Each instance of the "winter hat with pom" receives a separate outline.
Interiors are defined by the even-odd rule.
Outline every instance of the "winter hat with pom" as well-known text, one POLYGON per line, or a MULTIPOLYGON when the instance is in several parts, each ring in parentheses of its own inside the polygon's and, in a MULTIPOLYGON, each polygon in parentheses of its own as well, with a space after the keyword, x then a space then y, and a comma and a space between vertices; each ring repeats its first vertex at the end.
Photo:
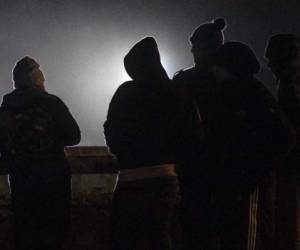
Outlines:
POLYGON ((211 46, 212 47, 217 47, 221 46, 224 42, 224 38, 223 31, 226 27, 226 20, 223 18, 218 18, 211 21, 213 22, 205 23, 201 24, 198 28, 195 29, 190 38, 190 41, 192 45, 202 44, 206 44, 211 46))

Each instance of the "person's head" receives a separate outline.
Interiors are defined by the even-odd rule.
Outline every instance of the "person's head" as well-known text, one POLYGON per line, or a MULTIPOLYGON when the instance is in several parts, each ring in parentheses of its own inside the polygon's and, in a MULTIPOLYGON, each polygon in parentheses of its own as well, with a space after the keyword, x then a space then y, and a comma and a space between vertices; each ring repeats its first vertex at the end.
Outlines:
POLYGON ((211 64, 213 62, 213 58, 218 48, 223 45, 224 41, 224 36, 223 31, 226 27, 226 20, 222 18, 217 18, 211 22, 202 24, 197 28, 193 32, 190 38, 190 42, 192 46, 191 52, 192 52, 196 66, 199 65, 211 64))
POLYGON ((300 71, 300 37, 294 34, 278 34, 271 37, 268 42, 266 48, 265 53, 265 57, 268 61, 268 65, 275 76, 278 80, 282 79, 291 78, 295 72, 300 71))
POLYGON ((44 85, 45 79, 43 74, 39 67, 41 66, 33 59, 28 56, 26 56, 17 62, 13 70, 13 77, 14 85, 16 89, 27 88, 35 88, 43 90, 45 89, 44 85))
POLYGON ((260 68, 260 64, 253 51, 249 46, 243 43, 235 41, 226 42, 222 47, 220 47, 216 53, 215 59, 214 72, 217 81, 220 82, 228 80, 232 78, 251 77, 255 74, 259 72, 260 68))
POLYGON ((156 41, 153 37, 145 37, 134 45, 125 57, 124 60, 124 65, 127 72, 130 77, 134 80, 157 79, 163 80, 168 78, 167 74, 160 61, 160 56, 156 41))

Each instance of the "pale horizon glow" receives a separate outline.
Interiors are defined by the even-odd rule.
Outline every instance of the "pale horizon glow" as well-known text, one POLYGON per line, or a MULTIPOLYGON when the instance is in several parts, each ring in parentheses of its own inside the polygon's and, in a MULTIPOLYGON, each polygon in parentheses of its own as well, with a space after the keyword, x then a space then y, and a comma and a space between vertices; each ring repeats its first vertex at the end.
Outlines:
MULTIPOLYGON (((239 40, 251 45, 261 61, 263 61, 264 48, 268 38, 275 33, 297 33, 299 26, 299 15, 300 1, 290 3, 283 1, 277 5, 271 5, 266 1, 261 1, 257 4, 253 4, 253 0, 238 0, 231 4, 226 1, 211 1, 203 0, 187 2, 165 0, 139 1, 135 0, 125 1, 68 0, 61 1, 14 0, 16 1, 0 1, 1 14, 0 19, 1 32, 0 37, 1 50, 0 85, 0 100, 7 93, 11 92, 13 88, 11 73, 16 62, 26 55, 33 57, 40 64, 46 79, 46 90, 50 93, 58 96, 64 101, 78 122, 82 132, 82 138, 81 145, 105 145, 103 130, 103 126, 110 100, 120 84, 131 79, 124 70, 123 59, 135 43, 147 36, 153 36, 157 42, 161 57, 162 63, 170 79, 179 70, 193 65, 193 59, 190 50, 189 38, 193 30, 200 24, 211 20, 216 17, 226 17, 228 24, 225 34, 225 40, 239 40), (283 11, 290 14, 281 19, 283 11)), ((260 78, 267 85, 275 81, 268 70, 263 68, 260 78)))

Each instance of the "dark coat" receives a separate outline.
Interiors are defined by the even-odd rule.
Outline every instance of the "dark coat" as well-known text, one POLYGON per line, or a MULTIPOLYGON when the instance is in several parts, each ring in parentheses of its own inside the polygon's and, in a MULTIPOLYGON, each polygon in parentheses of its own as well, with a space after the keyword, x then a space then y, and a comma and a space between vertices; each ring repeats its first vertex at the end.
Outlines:
POLYGON ((298 73, 290 80, 285 81, 281 81, 279 86, 278 93, 278 99, 279 105, 286 115, 290 121, 292 125, 295 132, 295 144, 293 148, 287 158, 285 162, 285 167, 287 171, 291 171, 292 175, 297 179, 298 186, 300 182, 300 172, 299 168, 300 156, 300 74, 298 73))
POLYGON ((161 65, 157 48, 153 47, 149 49, 146 38, 134 46, 134 47, 125 58, 124 62, 126 70, 133 80, 123 83, 116 91, 110 103, 107 115, 107 119, 104 125, 104 131, 107 145, 109 146, 111 152, 116 155, 119 161, 121 168, 134 168, 174 162, 174 150, 177 134, 178 136, 178 125, 176 121, 178 114, 177 105, 173 94, 170 88, 170 82, 162 66, 161 65))
POLYGON ((300 72, 298 75, 298 80, 296 76, 294 80, 280 82, 280 84, 278 90, 278 100, 279 104, 282 109, 286 114, 292 123, 295 129, 297 129, 300 125, 300 72))
POLYGON ((193 67, 188 69, 179 71, 173 78, 173 86, 175 89, 179 99, 181 100, 181 107, 183 107, 184 121, 184 128, 182 136, 181 148, 182 154, 180 154, 178 171, 182 186, 190 186, 194 191, 202 189, 198 186, 202 185, 208 188, 213 180, 214 172, 217 165, 219 167, 218 158, 216 158, 214 153, 218 145, 211 145, 212 129, 212 118, 215 113, 216 105, 216 99, 215 95, 216 89, 216 85, 212 73, 206 70, 202 70, 196 67, 193 67))
POLYGON ((215 104, 216 84, 214 76, 211 71, 199 69, 197 67, 193 67, 180 71, 174 76, 173 80, 175 87, 184 95, 185 99, 195 100, 197 102, 199 110, 203 124, 206 128, 206 132, 209 128, 209 125, 205 125, 209 123, 210 115, 215 112, 213 111, 215 104))
POLYGON ((235 190, 238 186, 244 187, 247 192, 273 167, 276 160, 274 155, 280 157, 289 151, 292 140, 292 133, 288 124, 285 120, 274 99, 266 88, 256 79, 247 77, 238 79, 219 86, 210 72, 205 72, 194 67, 180 72, 174 77, 174 81, 184 94, 186 99, 196 100, 202 121, 203 136, 201 140, 196 138, 191 144, 193 148, 186 143, 186 148, 194 162, 187 158, 182 160, 181 169, 183 182, 201 183, 208 188, 217 189, 221 186, 228 185, 235 190))
POLYGON ((41 159, 50 160, 54 158, 64 158, 64 147, 79 143, 81 137, 79 127, 66 106, 59 98, 44 91, 33 88, 17 89, 3 97, 3 101, 0 109, 1 121, 1 150, 2 156, 15 159, 41 159))
POLYGON ((0 111, 0 143, 1 157, 8 163, 12 201, 12 208, 14 213, 17 249, 60 249, 61 244, 69 229, 71 196, 70 168, 64 154, 64 146, 77 144, 80 140, 80 132, 79 127, 66 106, 59 98, 44 91, 32 88, 18 89, 4 96, 0 111))
POLYGON ((215 143, 221 144, 221 149, 220 156, 222 164, 219 170, 219 181, 227 188, 232 191, 245 192, 247 193, 253 190, 257 184, 278 162, 283 160, 291 148, 293 140, 293 135, 290 126, 285 120, 275 100, 264 86, 257 79, 250 77, 241 78, 243 77, 221 84, 217 97, 219 109, 215 117, 215 124, 219 124, 215 128, 216 139, 215 143))

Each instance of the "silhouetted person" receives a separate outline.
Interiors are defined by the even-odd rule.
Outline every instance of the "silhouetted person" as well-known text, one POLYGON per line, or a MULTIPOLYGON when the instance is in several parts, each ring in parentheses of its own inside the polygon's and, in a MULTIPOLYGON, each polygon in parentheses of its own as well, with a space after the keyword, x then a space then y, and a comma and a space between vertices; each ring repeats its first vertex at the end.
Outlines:
POLYGON ((124 59, 125 68, 132 81, 125 82, 116 91, 110 103, 106 121, 104 125, 106 140, 111 152, 116 155, 120 165, 119 179, 113 199, 112 224, 113 249, 127 250, 144 249, 142 241, 147 244, 147 249, 171 249, 170 237, 169 233, 173 209, 176 198, 177 188, 177 180, 174 163, 174 149, 178 132, 176 118, 177 114, 176 101, 170 89, 170 82, 166 73, 160 62, 160 57, 156 42, 152 37, 146 37, 133 46, 124 59))
POLYGON ((216 91, 216 83, 213 74, 213 65, 216 51, 224 42, 223 30, 225 29, 226 23, 224 19, 220 18, 208 23, 201 24, 192 34, 190 38, 195 65, 191 68, 180 71, 173 77, 173 83, 184 104, 185 114, 190 113, 198 113, 198 122, 194 118, 195 123, 188 132, 197 135, 189 140, 185 139, 182 144, 182 152, 179 156, 178 176, 180 181, 183 208, 182 215, 182 221, 185 234, 185 241, 186 249, 216 249, 218 246, 216 231, 217 224, 216 219, 216 213, 214 205, 215 181, 215 175, 216 169, 219 165, 218 159, 215 156, 218 146, 212 144, 214 136, 212 132, 212 118, 215 113, 216 105, 215 93, 216 91))
POLYGON ((268 65, 275 76, 279 84, 278 89, 278 101, 279 105, 289 119, 293 127, 295 135, 295 144, 291 151, 281 166, 277 169, 276 184, 276 214, 275 229, 276 227, 275 241, 276 249, 284 250, 292 250, 300 248, 300 217, 299 213, 300 205, 300 195, 299 191, 300 183, 300 173, 299 169, 300 159, 300 75, 300 40, 299 36, 292 34, 279 34, 270 38, 267 45, 265 55, 268 60, 268 65))
POLYGON ((245 44, 238 42, 227 42, 217 51, 214 70, 218 86, 216 94, 217 98, 218 109, 214 117, 216 126, 214 128, 215 139, 214 143, 219 145, 219 150, 216 155, 222 163, 218 171, 218 189, 216 198, 219 210, 220 220, 221 249, 232 250, 238 250, 247 249, 249 205, 249 198, 258 184, 274 167, 274 162, 278 159, 282 159, 286 153, 289 142, 289 130, 286 128, 275 100, 266 88, 254 76, 260 69, 259 63, 253 51, 245 44))
POLYGON ((71 193, 70 186, 70 169, 64 153, 64 147, 68 145, 74 145, 80 142, 80 129, 65 104, 57 97, 46 92, 44 85, 45 79, 38 63, 33 59, 27 56, 17 62, 13 70, 13 77, 15 90, 4 96, 0 111, 0 144, 1 156, 9 165, 9 176, 15 225, 17 250, 59 250, 69 229, 71 193))

